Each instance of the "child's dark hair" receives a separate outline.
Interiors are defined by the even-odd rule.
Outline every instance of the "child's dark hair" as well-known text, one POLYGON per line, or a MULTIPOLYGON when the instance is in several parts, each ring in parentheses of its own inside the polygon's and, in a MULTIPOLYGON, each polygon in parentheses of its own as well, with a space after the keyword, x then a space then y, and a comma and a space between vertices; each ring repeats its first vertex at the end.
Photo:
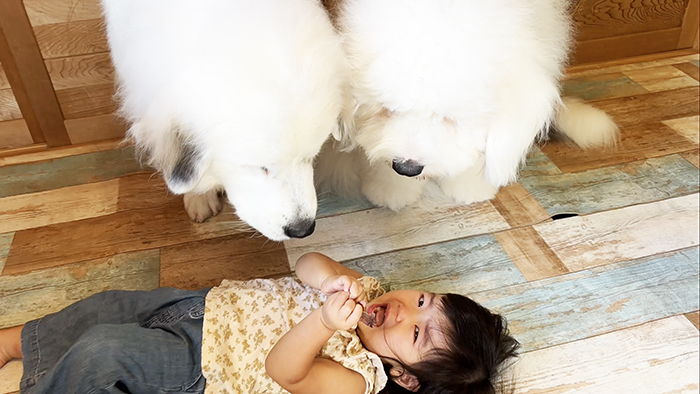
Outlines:
MULTIPOLYGON (((413 365, 404 365, 405 371, 414 375, 420 383, 418 393, 443 394, 459 393, 480 394, 493 394, 498 392, 499 378, 506 361, 515 356, 520 345, 508 332, 506 320, 501 316, 493 313, 467 297, 456 294, 444 294, 441 298, 441 308, 449 324, 441 330, 449 347, 445 349, 435 349, 420 362, 413 365)), ((390 379, 382 393, 410 393, 390 379)), ((385 369, 389 377, 390 364, 385 364, 385 369)))

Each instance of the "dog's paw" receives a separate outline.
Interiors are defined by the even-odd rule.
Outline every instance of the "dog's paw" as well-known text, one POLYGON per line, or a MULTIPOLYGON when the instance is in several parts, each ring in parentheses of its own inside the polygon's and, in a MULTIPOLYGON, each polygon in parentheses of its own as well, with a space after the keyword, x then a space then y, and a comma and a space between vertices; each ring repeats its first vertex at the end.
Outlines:
POLYGON ((421 197, 426 181, 423 179, 406 177, 396 174, 390 167, 378 165, 372 167, 372 170, 367 172, 362 179, 362 191, 365 197, 373 204, 379 206, 386 207, 394 211, 398 211, 408 205, 415 203, 421 197))
POLYGON ((203 194, 185 193, 183 197, 185 209, 192 221, 200 223, 204 221, 210 217, 215 216, 222 211, 223 207, 218 191, 214 189, 215 190, 210 190, 203 194))
POLYGON ((466 172, 454 177, 447 177, 439 179, 438 183, 441 189, 446 196, 452 199, 457 203, 466 205, 478 202, 489 200, 495 197, 499 189, 483 179, 481 175, 466 172))

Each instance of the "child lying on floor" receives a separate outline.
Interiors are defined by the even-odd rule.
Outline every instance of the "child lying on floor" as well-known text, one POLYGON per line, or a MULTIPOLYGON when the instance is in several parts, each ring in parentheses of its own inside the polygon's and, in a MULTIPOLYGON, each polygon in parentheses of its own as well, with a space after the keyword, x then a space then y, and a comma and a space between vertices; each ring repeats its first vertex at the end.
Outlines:
POLYGON ((147 292, 107 291, 78 302, 59 312, 17 327, 0 330, 0 367, 12 358, 23 358, 24 373, 21 382, 21 393, 244 393, 388 393, 407 391, 425 393, 492 393, 496 391, 496 380, 505 361, 516 355, 518 344, 508 333, 504 319, 464 296, 405 290, 384 293, 376 279, 362 275, 319 253, 308 253, 296 262, 296 272, 301 283, 293 278, 226 281, 211 290, 191 291, 163 288, 147 292))

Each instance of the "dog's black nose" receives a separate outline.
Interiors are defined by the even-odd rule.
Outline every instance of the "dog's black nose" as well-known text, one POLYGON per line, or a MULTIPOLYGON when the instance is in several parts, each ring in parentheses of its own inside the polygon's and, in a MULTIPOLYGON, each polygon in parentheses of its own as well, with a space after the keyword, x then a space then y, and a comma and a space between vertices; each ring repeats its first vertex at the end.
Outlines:
POLYGON ((421 174, 422 170, 423 170, 424 166, 412 160, 400 161, 402 160, 393 160, 392 168, 399 174, 409 177, 413 177, 421 174))
POLYGON ((286 235, 291 238, 302 238, 306 237, 310 235, 314 232, 315 228, 315 220, 300 220, 284 227, 283 230, 286 235))

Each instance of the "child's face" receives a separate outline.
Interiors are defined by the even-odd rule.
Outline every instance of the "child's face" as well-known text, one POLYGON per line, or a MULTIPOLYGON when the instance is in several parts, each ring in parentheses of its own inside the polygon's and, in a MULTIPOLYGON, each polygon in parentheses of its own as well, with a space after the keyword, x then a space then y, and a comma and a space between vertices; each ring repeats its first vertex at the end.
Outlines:
POLYGON ((391 357, 409 365, 420 361, 426 353, 437 346, 443 347, 444 341, 440 328, 444 322, 444 316, 439 307, 441 296, 437 294, 411 290, 400 290, 387 293, 367 304, 366 312, 375 315, 376 322, 372 327, 362 322, 358 323, 357 332, 365 347, 372 352, 383 357, 391 357))

